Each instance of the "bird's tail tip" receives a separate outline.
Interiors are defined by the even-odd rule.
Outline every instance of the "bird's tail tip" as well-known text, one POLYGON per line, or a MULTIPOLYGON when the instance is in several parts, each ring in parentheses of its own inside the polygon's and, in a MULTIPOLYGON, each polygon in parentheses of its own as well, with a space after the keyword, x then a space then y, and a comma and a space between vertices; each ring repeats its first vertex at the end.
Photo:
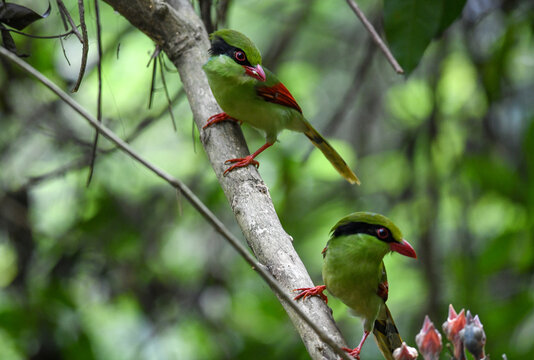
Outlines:
POLYGON ((359 179, 350 168, 343 159, 331 145, 308 123, 306 123, 308 129, 304 133, 317 148, 321 151, 343 178, 345 178, 350 184, 354 184, 359 185, 361 184, 359 179))
POLYGON ((352 173, 347 176, 344 176, 345 178, 350 184, 354 185, 361 185, 361 183, 358 177, 353 173, 352 173))

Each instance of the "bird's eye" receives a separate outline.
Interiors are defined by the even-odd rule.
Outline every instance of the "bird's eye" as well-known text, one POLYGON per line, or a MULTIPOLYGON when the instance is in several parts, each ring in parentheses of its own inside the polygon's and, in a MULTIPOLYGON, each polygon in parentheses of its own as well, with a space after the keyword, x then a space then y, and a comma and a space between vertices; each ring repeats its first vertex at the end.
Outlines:
POLYGON ((376 230, 377 236, 381 239, 386 239, 389 235, 389 231, 385 228, 381 227, 376 230))
POLYGON ((240 50, 238 50, 234 52, 234 58, 238 61, 243 62, 241 61, 245 61, 246 57, 244 52, 240 50))

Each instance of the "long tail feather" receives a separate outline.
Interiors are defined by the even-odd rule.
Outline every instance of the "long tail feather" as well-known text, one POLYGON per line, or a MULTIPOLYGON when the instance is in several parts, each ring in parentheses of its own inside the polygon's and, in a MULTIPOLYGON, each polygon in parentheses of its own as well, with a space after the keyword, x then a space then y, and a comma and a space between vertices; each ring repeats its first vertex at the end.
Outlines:
POLYGON ((331 163, 334 167, 346 180, 352 184, 361 184, 358 178, 348 166, 344 160, 328 142, 306 121, 306 130, 304 133, 310 140, 325 156, 331 163))
POLYGON ((402 340, 397 329, 388 307, 384 304, 382 309, 377 319, 375 320, 373 332, 378 347, 386 360, 394 360, 392 353, 394 350, 402 345, 402 340))

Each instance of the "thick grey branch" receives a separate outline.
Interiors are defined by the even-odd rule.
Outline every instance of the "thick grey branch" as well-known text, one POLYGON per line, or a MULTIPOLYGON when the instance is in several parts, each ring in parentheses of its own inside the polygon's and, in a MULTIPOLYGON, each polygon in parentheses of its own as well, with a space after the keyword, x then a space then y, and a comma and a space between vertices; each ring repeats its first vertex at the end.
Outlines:
MULTIPOLYGON (((312 282, 303 264, 292 246, 292 240, 282 227, 276 213, 267 188, 254 167, 239 169, 223 177, 224 161, 228 159, 248 155, 248 150, 239 127, 230 123, 222 123, 200 131, 202 144, 223 190, 233 210, 239 225, 249 245, 258 259, 274 277, 285 290, 287 294, 292 294, 292 289, 313 286, 312 282)), ((201 67, 207 59, 207 52, 209 45, 207 34, 200 19, 187 0, 105 0, 112 7, 152 39, 163 49, 179 71, 197 127, 201 129, 209 116, 221 111, 212 95, 201 67)), ((280 300, 302 338, 313 359, 337 359, 338 355, 322 341, 316 332, 312 331, 287 303, 280 300)), ((331 316, 328 307, 320 300, 315 298, 300 305, 301 310, 341 345, 344 341, 331 316)))
POLYGON ((148 169, 181 192, 184 196, 197 210, 214 228, 217 232, 223 236, 234 248, 271 287, 278 296, 281 301, 294 311, 295 315, 313 329, 325 343, 329 345, 345 359, 351 360, 338 346, 336 341, 326 332, 321 324, 316 324, 301 308, 297 302, 293 301, 291 293, 287 292, 267 269, 253 257, 241 243, 222 223, 195 195, 185 184, 152 164, 137 153, 125 142, 109 129, 104 126, 56 85, 43 75, 12 53, 0 46, 0 55, 19 65, 24 70, 39 80, 67 104, 82 116, 97 130, 112 142, 116 144, 118 148, 143 165, 148 169))

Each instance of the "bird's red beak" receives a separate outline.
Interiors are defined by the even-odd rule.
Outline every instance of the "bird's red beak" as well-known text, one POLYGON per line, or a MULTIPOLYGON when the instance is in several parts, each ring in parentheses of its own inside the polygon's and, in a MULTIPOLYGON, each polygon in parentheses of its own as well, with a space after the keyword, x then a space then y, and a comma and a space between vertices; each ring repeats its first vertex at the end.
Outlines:
POLYGON ((261 65, 258 64, 256 67, 250 66, 243 66, 245 69, 246 74, 263 82, 266 80, 265 72, 264 71, 261 65))
POLYGON ((394 251, 406 256, 414 258, 417 258, 417 256, 414 249, 413 248, 406 240, 402 239, 402 242, 392 242, 390 243, 390 247, 391 251, 394 251))

